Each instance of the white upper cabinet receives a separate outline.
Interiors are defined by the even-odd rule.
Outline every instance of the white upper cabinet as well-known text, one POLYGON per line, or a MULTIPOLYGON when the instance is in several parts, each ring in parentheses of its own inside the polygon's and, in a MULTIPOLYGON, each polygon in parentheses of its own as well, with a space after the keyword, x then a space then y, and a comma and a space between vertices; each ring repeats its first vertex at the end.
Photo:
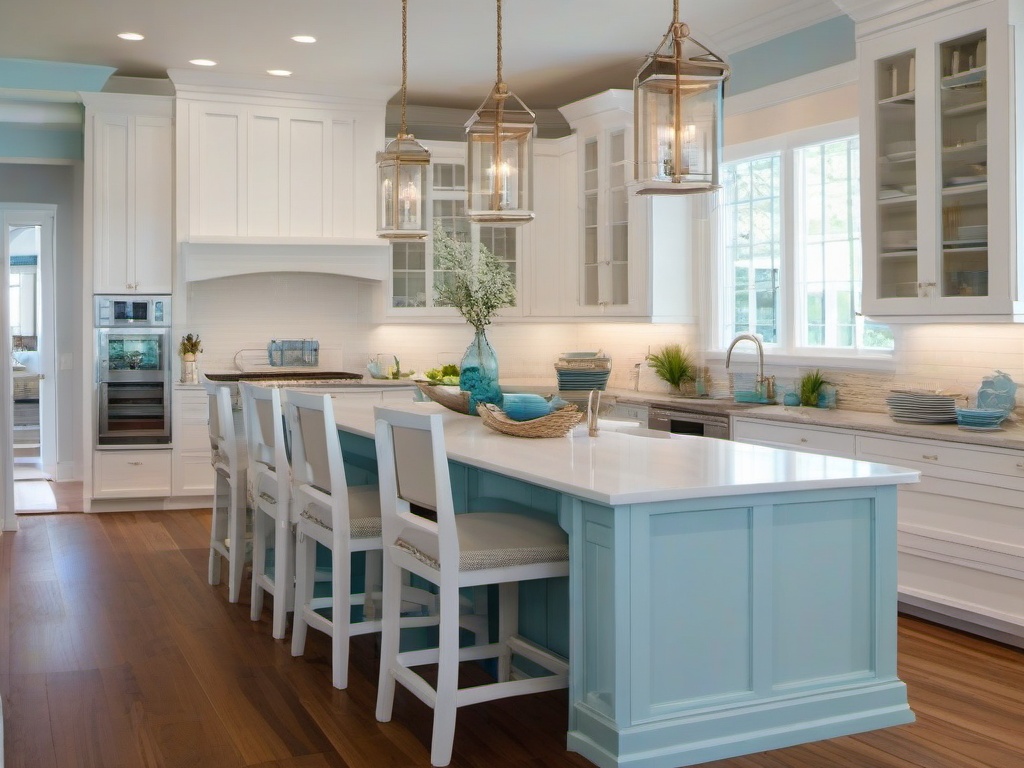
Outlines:
POLYGON ((1013 74, 1021 54, 1013 45, 1014 27, 1005 2, 978 3, 964 11, 932 15, 886 27, 877 20, 859 42, 862 109, 863 312, 867 315, 890 322, 1023 320, 1016 195, 1019 182, 1013 164, 1023 137, 1014 127, 1016 110, 1024 104, 1013 74))
POLYGON ((576 135, 575 189, 577 209, 574 216, 567 212, 567 225, 577 227, 575 262, 575 314, 594 317, 616 317, 684 322, 695 321, 692 286, 694 279, 694 239, 699 233, 692 218, 692 201, 685 197, 664 198, 634 195, 631 189, 634 163, 632 92, 611 90, 560 108, 576 135))
POLYGON ((377 240, 375 212, 376 152, 383 147, 385 104, 326 99, 234 96, 179 87, 178 114, 185 127, 179 134, 179 149, 183 149, 178 171, 184 194, 178 208, 188 212, 182 235, 191 242, 338 240, 377 240))
POLYGON ((89 221, 93 257, 95 293, 170 293, 172 288, 173 238, 173 101, 168 97, 91 94, 86 97, 86 157, 89 221))

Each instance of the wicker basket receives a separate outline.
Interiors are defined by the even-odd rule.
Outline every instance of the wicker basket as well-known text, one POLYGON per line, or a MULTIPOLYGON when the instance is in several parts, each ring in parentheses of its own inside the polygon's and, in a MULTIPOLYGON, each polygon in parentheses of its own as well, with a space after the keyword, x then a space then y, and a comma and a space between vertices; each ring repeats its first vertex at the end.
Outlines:
POLYGON ((440 404, 449 409, 462 414, 470 415, 469 406, 469 392, 461 390, 455 391, 443 386, 417 381, 416 385, 429 399, 440 404))
POLYGON ((539 438, 562 437, 581 421, 584 415, 575 405, 568 405, 544 417, 521 422, 513 420, 496 406, 491 404, 485 404, 477 408, 484 425, 504 434, 518 437, 539 438))

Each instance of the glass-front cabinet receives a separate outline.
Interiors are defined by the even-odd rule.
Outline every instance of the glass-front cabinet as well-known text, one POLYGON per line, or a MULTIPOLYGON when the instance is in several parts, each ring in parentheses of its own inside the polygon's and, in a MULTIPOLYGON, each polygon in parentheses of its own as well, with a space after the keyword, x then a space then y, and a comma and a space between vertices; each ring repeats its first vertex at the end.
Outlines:
MULTIPOLYGON (((394 241, 390 247, 391 257, 390 286, 386 313, 390 320, 429 317, 433 318, 450 317, 462 320, 452 308, 438 305, 435 300, 434 285, 444 278, 444 272, 435 268, 433 262, 433 227, 438 224, 444 231, 460 240, 488 248, 510 271, 520 284, 519 228, 479 225, 471 222, 466 211, 466 172, 464 143, 446 142, 426 142, 432 156, 429 174, 428 211, 428 229, 432 234, 423 240, 394 241)), ((522 314, 518 307, 500 311, 503 316, 522 314)))
POLYGON ((1004 5, 994 2, 971 10, 914 22, 860 42, 862 117, 862 202, 864 218, 864 314, 889 320, 1008 320, 1020 314, 1015 215, 1016 175, 1011 165, 1018 145, 1009 132, 1017 99, 1011 91, 1012 33, 1004 5))

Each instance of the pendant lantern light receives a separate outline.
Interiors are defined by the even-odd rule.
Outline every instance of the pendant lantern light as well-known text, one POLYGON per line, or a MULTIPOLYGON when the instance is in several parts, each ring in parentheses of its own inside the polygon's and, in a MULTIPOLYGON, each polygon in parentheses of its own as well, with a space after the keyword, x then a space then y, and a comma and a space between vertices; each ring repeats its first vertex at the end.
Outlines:
POLYGON ((495 87, 466 124, 467 140, 467 215, 472 221, 494 225, 519 225, 530 221, 535 217, 532 209, 533 163, 533 139, 535 132, 535 114, 509 90, 502 77, 502 2, 497 0, 497 69, 495 87))
POLYGON ((407 88, 407 12, 408 0, 402 0, 402 74, 401 97, 401 126, 397 137, 388 144, 383 152, 377 152, 378 184, 378 237, 393 239, 423 239, 428 233, 425 227, 425 193, 430 154, 412 135, 407 133, 406 116, 407 88))
POLYGON ((679 21, 679 0, 673 0, 673 21, 658 48, 648 57, 634 80, 636 164, 636 193, 641 194, 686 194, 712 191, 719 188, 718 174, 721 152, 724 81, 729 77, 729 67, 724 60, 691 38, 688 26, 679 21))

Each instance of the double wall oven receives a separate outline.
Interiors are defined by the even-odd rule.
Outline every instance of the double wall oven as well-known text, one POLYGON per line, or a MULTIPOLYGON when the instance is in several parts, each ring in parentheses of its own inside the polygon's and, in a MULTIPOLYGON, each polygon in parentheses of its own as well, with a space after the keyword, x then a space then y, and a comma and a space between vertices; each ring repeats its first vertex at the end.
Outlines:
POLYGON ((103 296, 95 296, 97 415, 97 448, 111 448, 167 445, 171 438, 170 403, 172 350, 171 343, 171 301, 169 296, 103 296))

